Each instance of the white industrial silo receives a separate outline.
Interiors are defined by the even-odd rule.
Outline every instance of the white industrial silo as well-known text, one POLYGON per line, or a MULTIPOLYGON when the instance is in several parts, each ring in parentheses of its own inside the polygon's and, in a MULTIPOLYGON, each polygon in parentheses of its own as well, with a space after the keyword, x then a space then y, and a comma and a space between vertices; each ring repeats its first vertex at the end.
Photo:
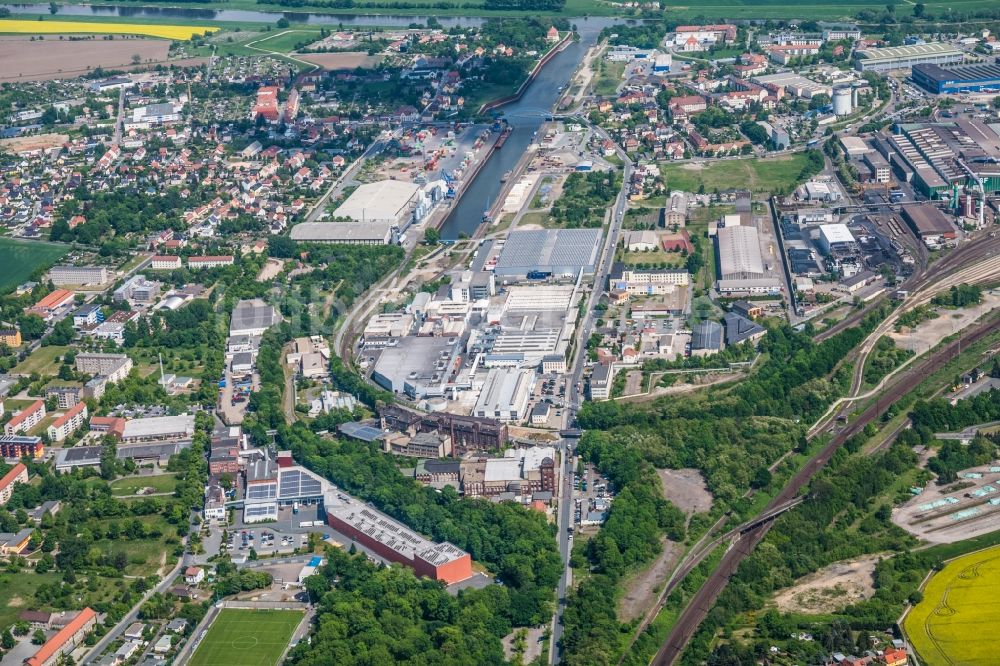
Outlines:
POLYGON ((841 87, 833 89, 833 110, 836 116, 842 116, 849 115, 852 111, 852 92, 850 87, 841 87))

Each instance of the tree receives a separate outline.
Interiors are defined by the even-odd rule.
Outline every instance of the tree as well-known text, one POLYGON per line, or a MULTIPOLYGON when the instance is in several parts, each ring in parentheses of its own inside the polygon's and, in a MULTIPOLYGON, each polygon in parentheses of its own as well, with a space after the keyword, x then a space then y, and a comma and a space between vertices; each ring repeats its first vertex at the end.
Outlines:
POLYGON ((276 27, 280 29, 285 29, 289 28, 290 24, 287 18, 283 17, 276 22, 276 27))
POLYGON ((16 641, 10 630, 6 628, 0 636, 0 645, 4 650, 9 650, 15 647, 16 641))
POLYGON ((133 54, 131 57, 131 62, 136 65, 141 63, 142 57, 141 59, 141 55, 137 54, 133 54))
POLYGON ((59 9, 59 8, 58 4, 54 1, 49 2, 49 11, 51 15, 56 15, 59 9))
POLYGON ((922 2, 918 2, 914 5, 913 12, 914 17, 919 19, 925 17, 926 5, 922 2))
POLYGON ((37 340, 44 334, 46 327, 45 321, 39 316, 34 314, 20 315, 17 320, 18 327, 20 330, 23 338, 29 340, 37 340))
POLYGON ((440 241, 440 232, 436 228, 432 227, 428 227, 425 231, 424 236, 424 243, 428 245, 437 245, 440 241))
POLYGON ((269 237, 268 242, 268 253, 270 257, 279 258, 293 258, 297 253, 297 245, 295 241, 288 236, 279 235, 269 237))
POLYGON ((44 632, 40 629, 36 629, 32 636, 32 643, 36 645, 43 645, 47 640, 44 632))

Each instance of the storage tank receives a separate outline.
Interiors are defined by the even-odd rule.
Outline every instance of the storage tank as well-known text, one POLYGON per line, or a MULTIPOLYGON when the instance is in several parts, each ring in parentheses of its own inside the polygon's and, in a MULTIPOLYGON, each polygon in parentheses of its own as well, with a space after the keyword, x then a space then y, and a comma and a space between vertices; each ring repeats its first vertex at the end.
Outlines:
POLYGON ((833 89, 833 110, 836 116, 841 116, 849 115, 852 111, 852 91, 850 87, 842 87, 833 89))
POLYGON ((443 412, 447 407, 447 400, 440 397, 436 397, 434 398, 430 398, 425 401, 425 408, 430 412, 443 412))

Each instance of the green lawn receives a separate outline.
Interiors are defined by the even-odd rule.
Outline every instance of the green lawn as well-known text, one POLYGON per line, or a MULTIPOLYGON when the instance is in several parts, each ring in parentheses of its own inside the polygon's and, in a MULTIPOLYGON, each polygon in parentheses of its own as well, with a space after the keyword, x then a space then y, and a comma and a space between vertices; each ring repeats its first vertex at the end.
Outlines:
MULTIPOLYGON (((93 547, 104 553, 124 552, 128 558, 129 562, 124 571, 125 575, 148 576, 156 574, 161 568, 165 571, 170 569, 176 561, 174 550, 180 542, 177 536, 177 527, 171 524, 160 513, 135 518, 143 523, 148 532, 154 529, 161 533, 158 537, 149 536, 136 540, 122 538, 115 540, 103 539, 94 543, 93 547)), ((133 518, 117 521, 123 530, 133 518)), ((161 501, 171 501, 171 497, 152 498, 161 501)))
POLYGON ((313 42, 320 38, 318 27, 313 29, 296 26, 293 30, 273 32, 271 36, 256 37, 251 41, 253 46, 260 49, 282 53, 288 53, 294 51, 298 45, 304 42, 313 42))
POLYGON ((0 263, 4 268, 0 270, 0 291, 6 291, 28 280, 37 269, 47 269, 69 251, 68 246, 51 243, 32 241, 23 241, 0 237, 0 263))
POLYGON ((668 189, 695 192, 701 191, 708 192, 730 190, 737 187, 747 188, 754 192, 790 191, 799 182, 798 178, 807 162, 806 156, 800 153, 793 155, 763 159, 753 158, 695 163, 668 163, 661 165, 661 172, 666 181, 668 189))
POLYGON ((618 87, 622 82, 625 69, 625 63, 615 62, 609 62, 602 59, 599 74, 594 84, 594 94, 602 96, 611 96, 615 95, 618 87))
POLYGON ((134 496, 137 491, 143 488, 149 487, 154 488, 157 493, 173 492, 177 484, 177 478, 173 473, 153 476, 137 476, 127 477, 115 480, 110 485, 113 495, 123 497, 134 496))
POLYGON ((49 346, 47 347, 41 347, 12 369, 12 374, 28 374, 37 373, 41 375, 54 375, 58 370, 58 363, 56 359, 62 357, 69 349, 69 347, 63 346, 49 346))
POLYGON ((275 666, 278 662, 303 616, 302 612, 292 611, 223 609, 212 623, 206 635, 190 660, 190 666, 230 666, 236 664, 243 666, 275 666))

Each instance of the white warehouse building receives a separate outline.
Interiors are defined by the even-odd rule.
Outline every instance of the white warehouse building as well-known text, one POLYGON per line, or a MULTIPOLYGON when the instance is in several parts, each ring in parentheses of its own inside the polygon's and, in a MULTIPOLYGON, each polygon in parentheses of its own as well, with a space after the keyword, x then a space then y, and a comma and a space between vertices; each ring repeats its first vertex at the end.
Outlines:
POLYGON ((842 252, 849 252, 854 246, 856 241, 852 234, 846 225, 842 224, 824 224, 819 226, 819 246, 822 252, 827 255, 842 252))
POLYGON ((348 218, 360 223, 386 223, 394 226, 405 227, 408 223, 420 189, 419 185, 395 180, 386 180, 360 185, 333 213, 334 218, 348 218))
POLYGON ((478 418, 495 418, 502 421, 521 421, 526 417, 528 402, 533 388, 534 372, 529 370, 519 370, 507 368, 495 368, 490 370, 473 413, 478 418))

